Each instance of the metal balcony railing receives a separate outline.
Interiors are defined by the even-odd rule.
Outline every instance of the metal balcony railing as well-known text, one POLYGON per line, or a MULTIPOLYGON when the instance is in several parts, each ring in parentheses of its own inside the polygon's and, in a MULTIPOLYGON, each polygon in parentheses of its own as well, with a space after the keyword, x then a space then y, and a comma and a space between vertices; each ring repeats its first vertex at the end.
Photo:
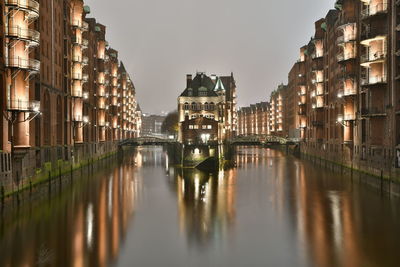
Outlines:
POLYGON ((386 54, 388 54, 384 51, 377 51, 373 53, 369 53, 361 56, 360 59, 361 63, 374 62, 374 61, 383 60, 386 58, 386 54))
POLYGON ((356 115, 352 113, 349 113, 345 114, 344 115, 342 114, 338 115, 338 118, 340 118, 344 121, 352 121, 356 120, 356 115))
POLYGON ((83 49, 87 49, 89 45, 89 41, 86 39, 82 39, 82 47, 83 49))
POLYGON ((378 76, 371 76, 366 78, 362 78, 361 81, 361 85, 370 85, 382 83, 386 83, 387 82, 387 78, 386 75, 382 75, 378 76))
POLYGON ((350 59, 354 59, 356 58, 356 54, 354 53, 340 53, 342 54, 338 54, 337 57, 337 61, 340 62, 345 61, 350 59))
POLYGON ((82 74, 80 73, 72 73, 72 79, 75 80, 82 80, 82 74))
POLYGON ((38 2, 33 0, 5 0, 5 2, 6 6, 11 7, 15 7, 30 11, 36 14, 35 16, 39 16, 39 8, 40 6, 38 2))
POLYGON ((344 97, 357 95, 357 91, 356 86, 352 86, 354 87, 347 87, 343 89, 342 89, 338 92, 338 96, 340 97, 344 97))
POLYGON ((39 112, 40 110, 40 101, 30 100, 22 100, 18 99, 16 100, 8 100, 7 103, 7 110, 14 111, 33 112, 39 112))
POLYGON ((73 56, 72 58, 72 62, 77 63, 81 63, 82 61, 82 60, 81 56, 73 56))
POLYGON ((388 10, 388 3, 385 1, 381 2, 383 3, 379 3, 374 5, 370 5, 366 8, 361 11, 361 18, 364 19, 377 14, 386 13, 388 10))
POLYGON ((26 59, 18 57, 9 57, 5 59, 6 67, 13 68, 25 69, 31 71, 35 72, 39 72, 40 70, 40 61, 35 59, 26 59))
POLYGON ((80 20, 72 20, 71 23, 72 26, 80 29, 86 31, 89 29, 89 24, 87 22, 80 20))
POLYGON ((339 44, 343 44, 348 42, 352 42, 356 40, 356 34, 354 33, 350 34, 343 35, 338 37, 336 42, 339 46, 339 44))
POLYGON ((6 36, 10 38, 20 39, 23 40, 30 41, 32 44, 37 45, 39 44, 40 40, 40 33, 37 31, 32 29, 24 28, 22 28, 17 26, 15 27, 6 27, 6 36))
POLYGON ((82 98, 83 96, 82 90, 78 89, 74 89, 76 90, 72 90, 71 95, 73 97, 78 98, 82 98))
POLYGON ((89 61, 88 57, 84 56, 82 58, 82 62, 84 65, 88 65, 88 61, 89 61))
POLYGON ((81 115, 73 115, 73 121, 76 122, 83 122, 83 116, 81 115))

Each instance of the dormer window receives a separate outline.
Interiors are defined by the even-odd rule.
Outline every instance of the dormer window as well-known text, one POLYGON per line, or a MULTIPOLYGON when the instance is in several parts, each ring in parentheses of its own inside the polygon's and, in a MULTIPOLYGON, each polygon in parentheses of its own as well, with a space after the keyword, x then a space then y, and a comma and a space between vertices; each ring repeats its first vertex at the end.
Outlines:
POLYGON ((188 96, 193 96, 193 89, 189 88, 188 91, 188 96))
POLYGON ((197 90, 199 90, 199 96, 207 96, 208 95, 208 91, 207 88, 203 87, 201 87, 197 90))

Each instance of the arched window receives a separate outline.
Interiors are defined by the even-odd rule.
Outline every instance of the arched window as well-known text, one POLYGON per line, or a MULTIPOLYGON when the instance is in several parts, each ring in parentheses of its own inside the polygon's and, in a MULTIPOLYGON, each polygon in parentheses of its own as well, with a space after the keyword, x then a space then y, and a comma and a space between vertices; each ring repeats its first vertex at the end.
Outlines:
POLYGON ((214 111, 215 107, 215 105, 212 101, 209 105, 209 109, 210 111, 214 111))
POLYGON ((209 105, 207 101, 204 105, 204 108, 206 111, 209 110, 209 105))
POLYGON ((187 103, 184 103, 184 110, 189 110, 190 108, 189 103, 185 102, 187 103))
POLYGON ((51 104, 49 94, 47 90, 44 95, 43 108, 43 130, 44 138, 43 140, 45 145, 50 145, 50 139, 51 127, 50 120, 51 120, 50 116, 51 104))
POLYGON ((62 112, 63 108, 62 103, 61 96, 58 96, 57 99, 57 111, 56 109, 57 117, 57 144, 62 144, 63 140, 63 135, 63 119, 62 112))
POLYGON ((197 106, 195 102, 194 101, 191 105, 191 109, 194 110, 196 110, 197 106))

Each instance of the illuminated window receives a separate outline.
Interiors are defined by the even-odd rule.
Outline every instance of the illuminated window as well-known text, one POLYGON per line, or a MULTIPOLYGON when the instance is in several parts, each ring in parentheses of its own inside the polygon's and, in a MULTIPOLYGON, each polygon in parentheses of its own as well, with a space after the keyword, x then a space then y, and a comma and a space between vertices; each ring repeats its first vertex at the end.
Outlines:
POLYGON ((199 129, 199 125, 194 125, 194 129, 199 129))
POLYGON ((207 125, 207 129, 212 129, 212 125, 207 125))
POLYGON ((194 129, 194 125, 189 125, 189 129, 194 129))
POLYGON ((202 129, 207 129, 207 125, 202 125, 202 129))

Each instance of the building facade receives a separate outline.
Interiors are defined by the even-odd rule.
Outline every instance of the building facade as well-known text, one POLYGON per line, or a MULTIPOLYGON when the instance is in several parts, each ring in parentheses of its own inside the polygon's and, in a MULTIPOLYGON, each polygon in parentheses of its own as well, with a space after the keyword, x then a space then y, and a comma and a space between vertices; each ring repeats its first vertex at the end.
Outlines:
POLYGON ((308 44, 300 48, 300 57, 289 72, 287 89, 273 92, 270 99, 270 113, 269 126, 271 135, 289 136, 297 136, 302 140, 301 147, 302 152, 353 167, 377 175, 390 176, 397 172, 400 165, 400 97, 398 91, 400 80, 400 68, 398 63, 400 55, 399 33, 396 28, 399 23, 400 7, 395 0, 337 0, 334 9, 330 10, 325 17, 315 22, 315 33, 308 44))
POLYGON ((63 164, 71 163, 76 164, 116 151, 116 141, 127 138, 140 136, 141 112, 137 105, 135 88, 118 56, 118 52, 108 46, 106 39, 106 27, 96 22, 95 18, 88 18, 91 9, 81 0, 44 1, 28 0, 24 1, 6 0, 0 2, 2 14, 0 22, 0 66, 1 100, 0 107, 3 115, 1 119, 0 157, 2 165, 0 172, 0 185, 8 189, 18 187, 27 179, 33 179, 42 172, 57 169, 63 164))
POLYGON ((180 129, 178 136, 178 141, 183 142, 183 133, 182 122, 188 119, 190 120, 202 117, 217 121, 218 123, 218 141, 221 142, 228 140, 237 135, 237 121, 236 98, 236 84, 233 75, 217 77, 216 75, 212 75, 209 77, 204 73, 197 73, 193 79, 192 75, 187 75, 187 81, 186 88, 178 98, 178 110, 180 129))
POLYGON ((142 119, 142 136, 161 135, 162 133, 162 125, 166 117, 167 116, 157 115, 143 114, 142 119))
POLYGON ((238 136, 242 137, 251 136, 261 136, 270 135, 270 125, 269 121, 270 117, 270 104, 267 102, 260 102, 247 107, 243 107, 238 110, 238 136))

